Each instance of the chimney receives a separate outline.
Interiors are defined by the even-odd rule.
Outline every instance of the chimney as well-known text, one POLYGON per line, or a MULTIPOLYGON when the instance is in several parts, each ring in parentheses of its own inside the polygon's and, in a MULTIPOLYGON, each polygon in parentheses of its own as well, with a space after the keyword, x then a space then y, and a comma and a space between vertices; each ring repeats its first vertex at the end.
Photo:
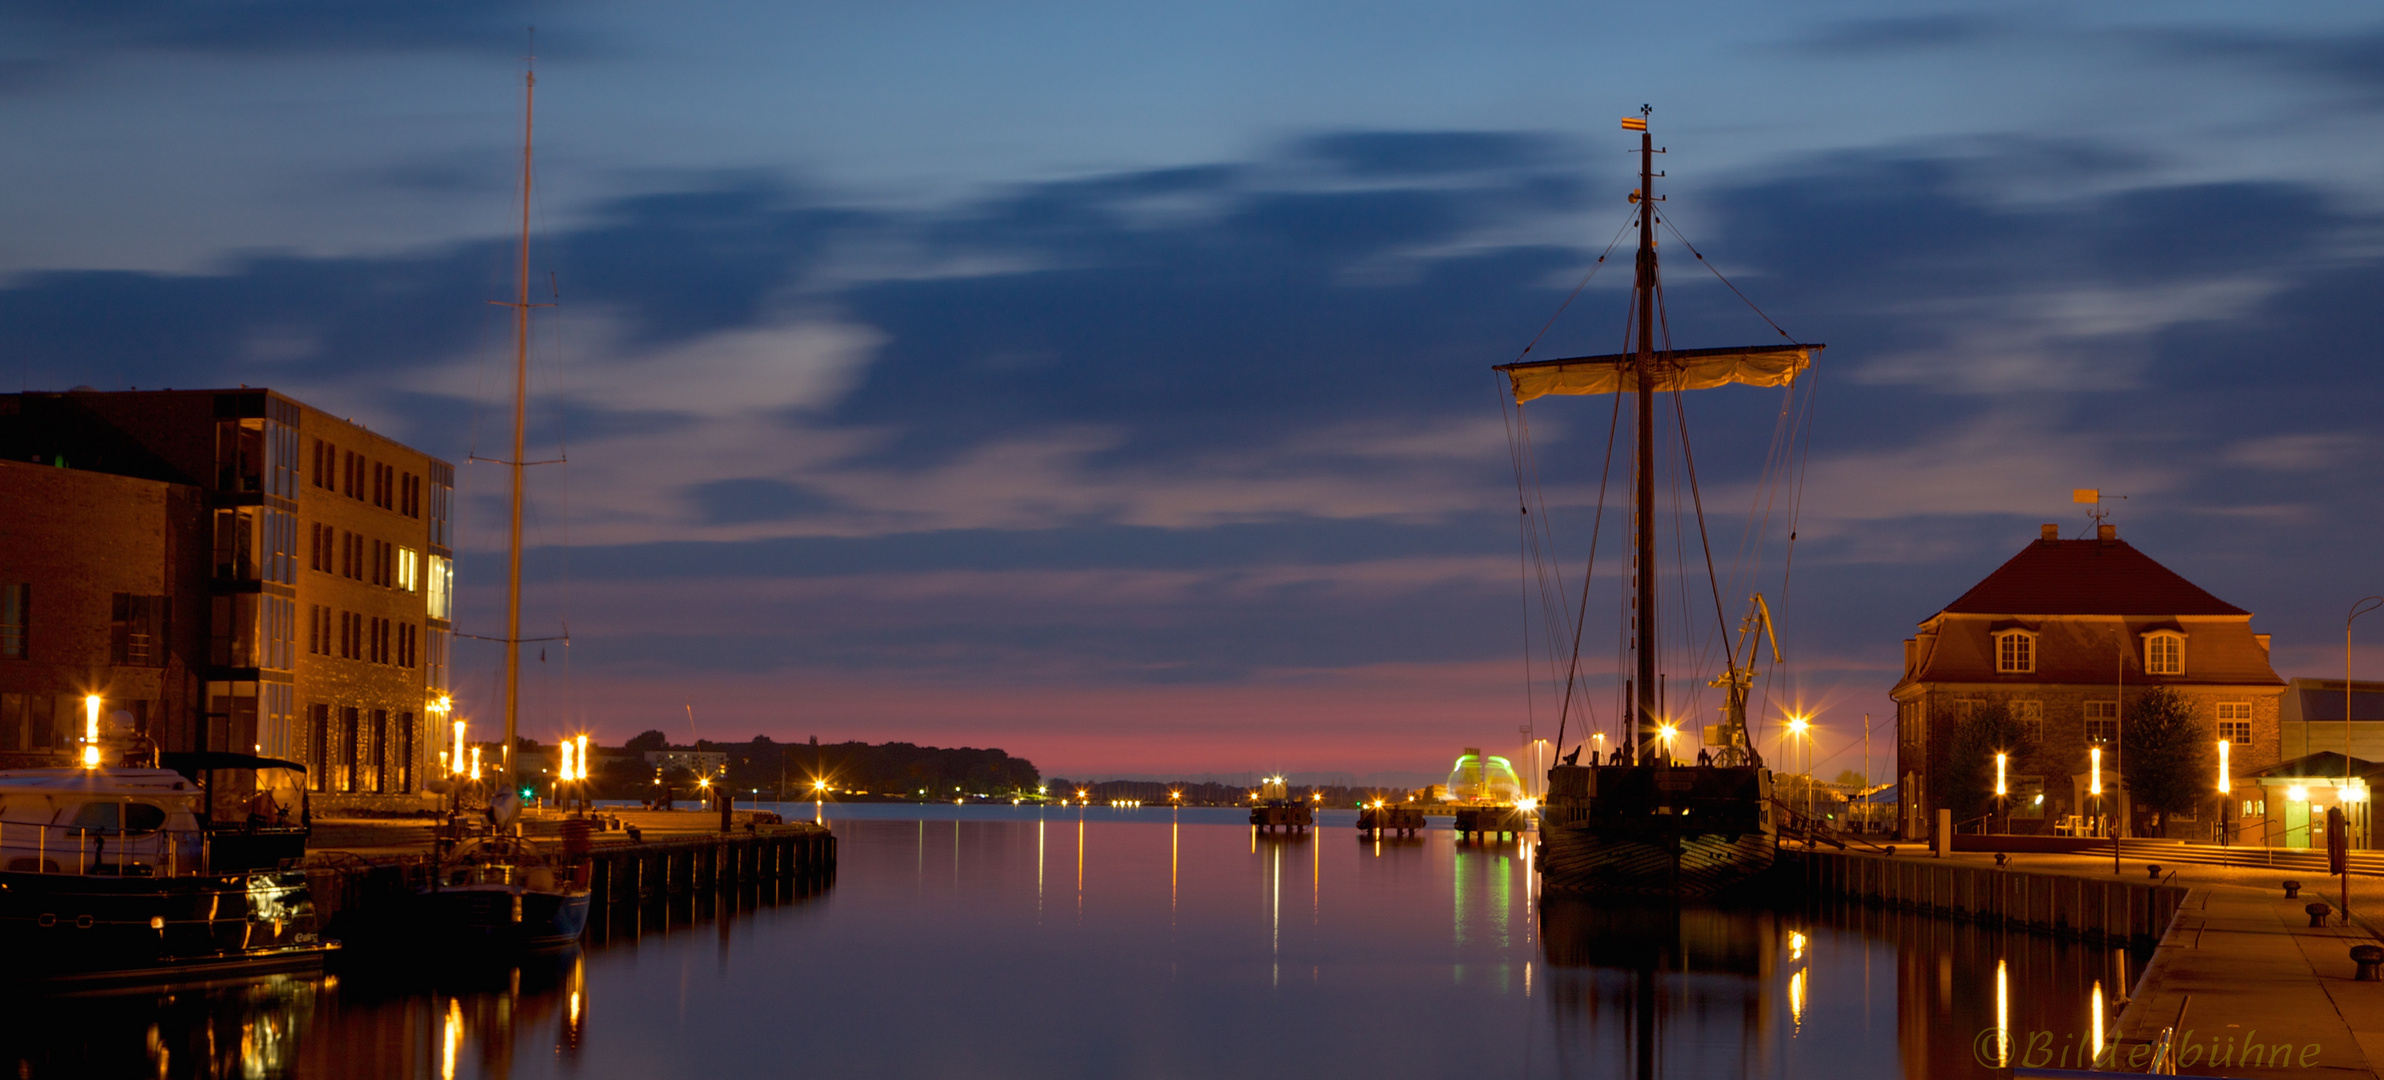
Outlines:
POLYGON ((2059 540, 2059 525, 2051 523, 2047 523, 2040 526, 2040 540, 2049 542, 2059 540))
POLYGON ((2116 525, 2102 524, 2097 526, 2097 539, 2104 543, 2112 543, 2116 541, 2116 525))

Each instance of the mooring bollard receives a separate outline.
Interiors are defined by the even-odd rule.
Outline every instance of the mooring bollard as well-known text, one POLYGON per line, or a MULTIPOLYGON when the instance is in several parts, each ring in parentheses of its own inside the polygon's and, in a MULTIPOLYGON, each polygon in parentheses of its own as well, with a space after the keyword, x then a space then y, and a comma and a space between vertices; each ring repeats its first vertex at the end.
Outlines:
POLYGON ((2325 921, 2332 910, 2330 906, 2322 901, 2306 904, 2305 909, 2310 918, 2309 927, 2316 928, 2325 926, 2325 921))
POLYGON ((2161 866, 2158 864, 2148 864, 2147 868, 2148 872, 2148 877, 2154 880, 2158 880, 2161 875, 2161 866))
POLYGON ((1999 868, 2005 867, 2007 863, 2007 854, 2002 852, 1995 853, 1995 865, 1999 868))
POLYGON ((2350 948, 2350 957, 2357 964, 2355 977, 2355 981, 2384 981, 2384 947, 2376 944, 2364 944, 2350 948))
POLYGON ((2297 899, 2298 892, 2302 885, 2300 881, 2288 880, 2281 883, 2286 899, 2297 899))

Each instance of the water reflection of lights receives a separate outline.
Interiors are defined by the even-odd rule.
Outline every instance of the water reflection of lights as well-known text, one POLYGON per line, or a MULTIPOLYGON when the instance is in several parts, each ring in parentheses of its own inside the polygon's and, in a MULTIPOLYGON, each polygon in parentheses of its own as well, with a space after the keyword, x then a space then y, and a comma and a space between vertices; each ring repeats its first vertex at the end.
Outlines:
POLYGON ((2008 977, 2007 962, 1999 957, 1996 972, 1996 1067, 2003 1068, 2010 1066, 2010 1044, 2008 977))
POLYGON ((457 1057, 463 1033, 463 1017, 460 1001, 450 998, 448 1012, 443 1026, 441 1068, 441 1080, 453 1080, 456 1074, 457 1057))
POLYGON ((1800 1032, 1805 1008, 1808 969, 1799 969, 1791 977, 1788 984, 1788 993, 1793 1023, 1800 1032))
MULTIPOLYGON (((2097 1059, 2101 1056, 2104 1044, 2104 1023, 2105 1007, 2102 983, 2098 980, 2093 983, 2090 1004, 2090 1022, 2092 1041, 2092 1053, 2097 1059)), ((2101 1066, 2098 1059, 2096 1067, 2101 1066)))
POLYGON ((1791 931, 1789 936, 1790 956, 1790 962, 1798 962, 1802 960, 1804 951, 1808 942, 1806 935, 1798 931, 1791 931))

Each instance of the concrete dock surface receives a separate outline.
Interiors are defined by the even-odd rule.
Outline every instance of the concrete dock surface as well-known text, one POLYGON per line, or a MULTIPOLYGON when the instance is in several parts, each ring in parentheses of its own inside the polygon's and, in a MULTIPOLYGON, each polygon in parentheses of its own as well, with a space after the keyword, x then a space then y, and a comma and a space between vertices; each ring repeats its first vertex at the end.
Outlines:
MULTIPOLYGON (((2384 878, 2353 874, 2349 879, 2350 920, 2342 919, 2342 878, 2274 868, 2190 864, 2140 857, 2132 850, 2119 863, 2119 879, 2150 881, 2149 866, 2160 865, 2162 881, 2191 889, 2186 903, 2140 975, 2118 1020, 2118 1071, 2141 1072, 2151 1048, 2164 1028, 2175 1028, 2179 1074, 2230 1077, 2375 1077, 2384 1061, 2384 982, 2357 982, 2350 948, 2384 939, 2384 878), (2334 910, 2322 927, 2311 927, 2306 905, 2320 900, 2334 910), (2299 898, 2287 899, 2281 882, 2300 881, 2299 898)), ((2027 873, 2113 879, 2110 855, 2018 853, 2008 855, 2005 869, 2027 873)), ((1899 845, 1893 858, 1992 868, 1995 855, 1962 851, 1939 858, 1922 848, 1899 845)))

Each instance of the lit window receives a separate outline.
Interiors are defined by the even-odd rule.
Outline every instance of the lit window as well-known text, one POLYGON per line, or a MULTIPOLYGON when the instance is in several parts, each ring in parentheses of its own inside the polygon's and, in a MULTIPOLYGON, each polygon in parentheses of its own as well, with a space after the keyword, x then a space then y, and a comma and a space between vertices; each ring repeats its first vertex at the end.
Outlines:
POLYGON ((2251 741, 2251 702, 2221 702, 2216 705, 2218 738, 2238 745, 2247 744, 2251 741))
POLYGON ((2183 636, 2174 632, 2156 632, 2147 636, 2145 648, 2145 664, 2147 673, 2154 675, 2182 675, 2182 648, 2183 636))
POLYGON ((428 559, 427 576, 427 613, 429 617, 444 620, 451 618, 450 611, 453 587, 452 560, 432 554, 428 559))
POLYGON ((419 591, 419 565, 420 553, 411 548, 397 547, 396 562, 396 587, 409 592, 419 591))
POLYGON ((2002 673, 2029 673, 2034 671, 2034 643, 2035 635, 2023 630, 2011 630, 1996 635, 1997 672, 2002 673))

